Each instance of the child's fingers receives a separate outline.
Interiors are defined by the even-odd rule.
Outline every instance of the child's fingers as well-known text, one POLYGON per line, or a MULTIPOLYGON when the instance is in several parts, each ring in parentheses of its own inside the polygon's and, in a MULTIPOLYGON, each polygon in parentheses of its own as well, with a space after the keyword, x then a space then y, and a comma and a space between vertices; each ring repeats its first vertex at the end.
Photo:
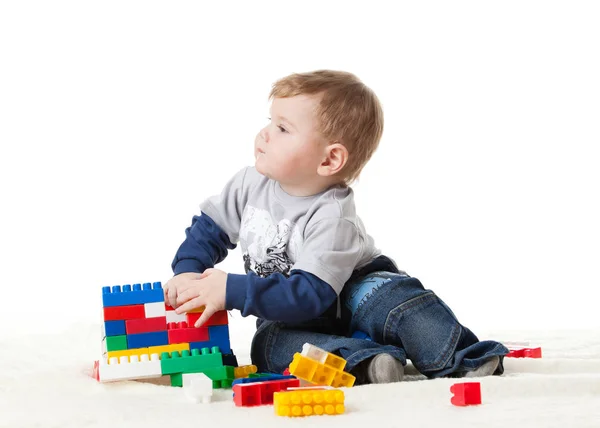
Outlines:
POLYGON ((180 306, 176 309, 176 313, 179 314, 187 312, 193 309, 199 308, 200 307, 204 305, 205 303, 202 298, 203 297, 197 297, 190 300, 189 300, 180 306))
POLYGON ((200 317, 196 322, 194 325, 195 328, 202 326, 216 311, 214 307, 212 306, 206 306, 205 310, 204 311, 200 317))
POLYGON ((168 302, 171 307, 176 308, 177 306, 177 291, 176 287, 170 287, 168 291, 168 302))

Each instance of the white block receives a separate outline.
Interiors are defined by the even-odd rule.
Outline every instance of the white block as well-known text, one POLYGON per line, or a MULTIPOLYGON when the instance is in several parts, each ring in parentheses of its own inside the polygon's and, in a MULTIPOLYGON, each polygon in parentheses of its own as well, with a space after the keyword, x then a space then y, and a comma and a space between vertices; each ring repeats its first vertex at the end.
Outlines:
POLYGON ((162 317, 166 316, 166 310, 164 302, 155 302, 149 303, 144 304, 145 314, 145 318, 149 318, 162 317))
POLYGON ((115 357, 110 358, 110 365, 106 357, 99 361, 99 382, 105 382, 153 378, 162 377, 161 363, 158 354, 153 354, 149 357, 146 353, 140 356, 132 355, 131 357, 123 356, 119 358, 115 357))
POLYGON ((174 322, 178 323, 181 322, 187 322, 187 318, 185 313, 183 314, 178 314, 174 311, 166 311, 166 319, 167 323, 174 322))
POLYGON ((203 403, 210 403, 213 392, 213 383, 211 379, 203 373, 195 373, 193 374, 182 374, 182 384, 185 395, 190 399, 196 403, 202 402, 203 403))
POLYGON ((304 343, 302 350, 301 355, 324 364, 328 356, 328 353, 320 348, 308 343, 304 343))

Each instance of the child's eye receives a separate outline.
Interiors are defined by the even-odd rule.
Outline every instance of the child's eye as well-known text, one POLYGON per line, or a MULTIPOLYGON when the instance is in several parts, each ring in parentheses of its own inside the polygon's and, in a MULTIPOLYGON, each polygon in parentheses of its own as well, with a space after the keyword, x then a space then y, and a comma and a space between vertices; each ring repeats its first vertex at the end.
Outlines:
POLYGON ((281 130, 279 131, 286 133, 284 132, 288 132, 281 126, 278 126, 278 128, 281 130))

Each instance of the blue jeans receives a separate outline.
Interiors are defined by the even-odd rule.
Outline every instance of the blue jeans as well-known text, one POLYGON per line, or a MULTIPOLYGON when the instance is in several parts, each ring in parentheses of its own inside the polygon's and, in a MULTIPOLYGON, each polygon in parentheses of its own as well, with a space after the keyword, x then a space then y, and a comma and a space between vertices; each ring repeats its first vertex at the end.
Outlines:
POLYGON ((408 357, 419 372, 430 378, 449 376, 460 376, 479 367, 492 356, 500 356, 500 363, 495 374, 503 374, 503 357, 509 352, 506 347, 496 341, 480 341, 470 330, 459 323, 456 317, 446 304, 430 290, 424 288, 419 280, 399 271, 389 258, 381 256, 369 265, 353 274, 340 295, 341 317, 338 311, 330 311, 317 319, 297 324, 259 320, 251 349, 252 362, 263 372, 282 373, 288 366, 296 352, 301 352, 302 345, 307 342, 347 359, 346 371, 351 371, 357 364, 380 353, 388 353, 405 365, 408 357), (356 332, 366 333, 370 339, 351 337, 356 332))

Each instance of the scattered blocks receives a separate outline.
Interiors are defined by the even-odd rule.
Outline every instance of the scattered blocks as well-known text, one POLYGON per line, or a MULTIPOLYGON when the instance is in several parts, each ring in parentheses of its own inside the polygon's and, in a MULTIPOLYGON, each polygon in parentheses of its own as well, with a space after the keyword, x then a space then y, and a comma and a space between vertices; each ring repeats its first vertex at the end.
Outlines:
POLYGON ((450 391, 454 394, 451 398, 451 403, 456 406, 460 406, 475 405, 481 404, 481 399, 480 382, 467 382, 465 383, 461 383, 455 384, 451 386, 450 391))
POLYGON ((335 389, 323 389, 307 388, 309 389, 290 390, 283 392, 274 392, 274 406, 275 414, 279 416, 297 417, 302 416, 321 415, 325 414, 330 415, 344 414, 345 410, 344 402, 345 398, 343 391, 335 389))
POLYGON ((511 358, 542 358, 542 350, 540 346, 536 348, 531 348, 513 349, 504 357, 511 358))

